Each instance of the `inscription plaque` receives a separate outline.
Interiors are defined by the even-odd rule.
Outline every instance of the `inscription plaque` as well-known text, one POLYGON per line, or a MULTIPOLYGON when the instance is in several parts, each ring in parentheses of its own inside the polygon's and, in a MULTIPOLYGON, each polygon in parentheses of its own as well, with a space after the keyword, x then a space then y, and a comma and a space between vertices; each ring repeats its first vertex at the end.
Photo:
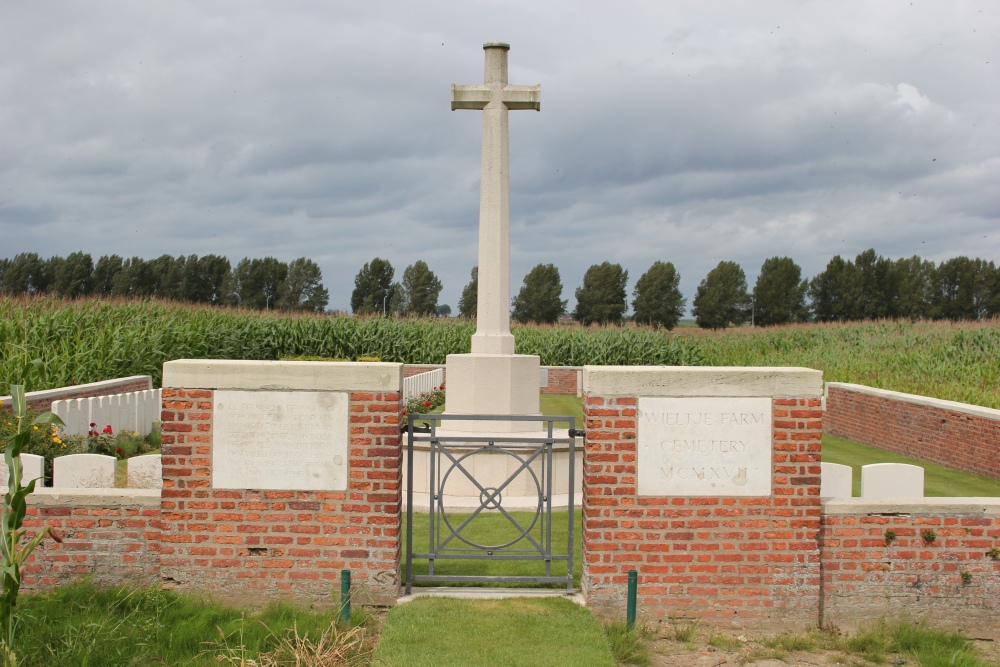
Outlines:
POLYGON ((641 496, 767 496, 771 494, 772 452, 771 400, 767 398, 675 398, 639 397, 638 404, 637 494, 641 496))
POLYGON ((348 434, 348 394, 343 392, 220 391, 216 391, 213 421, 213 488, 229 489, 320 490, 345 490, 347 486, 348 434))

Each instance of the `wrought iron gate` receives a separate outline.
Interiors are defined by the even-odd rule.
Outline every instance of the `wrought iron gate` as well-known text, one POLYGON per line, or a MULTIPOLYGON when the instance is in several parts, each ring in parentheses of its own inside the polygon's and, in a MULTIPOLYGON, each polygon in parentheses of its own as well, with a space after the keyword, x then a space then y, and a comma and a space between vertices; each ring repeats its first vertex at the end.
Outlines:
POLYGON ((567 591, 573 591, 575 437, 583 434, 575 430, 575 417, 543 417, 476 415, 413 414, 408 416, 406 471, 406 538, 405 584, 408 595, 414 583, 435 582, 490 583, 526 582, 533 583, 565 583, 567 591), (435 562, 444 560, 523 560, 544 562, 544 576, 471 575, 444 575, 435 573, 435 562), (568 537, 564 554, 553 546, 552 515, 553 510, 554 446, 564 444, 568 450, 568 537), (427 552, 414 550, 414 442, 428 442, 428 480, 427 501, 429 525, 427 552), (543 431, 505 434, 459 435, 439 430, 437 421, 530 421, 544 424, 543 431), (484 452, 513 458, 514 471, 495 487, 476 479, 469 464, 475 455, 484 452), (496 512, 506 518, 513 530, 514 539, 484 545, 471 535, 468 527, 484 512, 496 512), (504 507, 504 492, 524 472, 535 489, 535 506, 527 508, 532 518, 524 525, 504 507), (474 502, 464 520, 450 519, 445 500, 447 484, 456 480, 469 480, 479 493, 478 506, 474 502), (429 573, 418 575, 413 572, 413 559, 427 559, 429 573), (566 575, 553 574, 553 562, 566 564, 566 575), (568 423, 569 431, 556 433, 554 423, 568 423), (417 421, 427 422, 423 427, 415 425, 417 421))

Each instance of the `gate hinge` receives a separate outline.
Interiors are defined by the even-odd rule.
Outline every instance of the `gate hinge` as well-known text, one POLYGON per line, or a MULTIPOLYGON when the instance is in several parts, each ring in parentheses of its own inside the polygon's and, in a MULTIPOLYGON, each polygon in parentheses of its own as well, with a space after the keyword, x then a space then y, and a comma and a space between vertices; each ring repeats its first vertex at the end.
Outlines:
POLYGON ((585 437, 586 433, 585 429, 577 429, 569 429, 568 434, 571 437, 585 437))
MULTIPOLYGON (((430 425, 425 423, 423 426, 414 425, 413 430, 414 433, 431 433, 431 429, 430 425)), ((408 433, 408 426, 403 424, 400 428, 400 434, 404 435, 408 433)))

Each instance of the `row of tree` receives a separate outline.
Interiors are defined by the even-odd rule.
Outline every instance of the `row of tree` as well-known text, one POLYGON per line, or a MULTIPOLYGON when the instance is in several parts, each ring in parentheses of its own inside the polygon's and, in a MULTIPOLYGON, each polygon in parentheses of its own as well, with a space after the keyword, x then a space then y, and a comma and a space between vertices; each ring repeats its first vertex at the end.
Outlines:
POLYGON ((125 259, 117 255, 102 255, 95 264, 90 254, 77 252, 64 257, 54 256, 44 260, 36 253, 21 253, 10 259, 0 259, 0 292, 12 295, 51 294, 69 298, 89 296, 155 297, 215 305, 230 305, 251 308, 324 312, 330 296, 322 282, 322 271, 312 260, 304 257, 286 263, 271 257, 260 259, 243 258, 234 269, 227 258, 216 255, 162 256, 152 260, 135 257, 125 259))
MULTIPOLYGON (((764 261, 753 289, 749 289, 744 271, 736 262, 722 261, 700 282, 691 305, 698 326, 716 329, 744 324, 771 325, 810 321, 839 321, 889 318, 975 320, 1000 315, 1000 270, 992 262, 960 256, 936 264, 918 257, 888 260, 869 248, 849 262, 838 255, 830 260, 825 270, 810 280, 803 278, 801 268, 790 257, 772 257, 764 261)), ((393 268, 388 261, 377 258, 363 268, 356 279, 351 309, 359 313, 391 313, 420 315, 449 314, 451 308, 435 303, 442 284, 422 260, 407 268, 401 285, 393 282, 393 268)), ((623 322, 628 306, 628 272, 619 264, 606 262, 589 267, 575 295, 577 304, 571 316, 582 324, 623 322)), ((631 303, 636 323, 674 329, 685 312, 686 300, 679 290, 680 275, 672 263, 657 261, 634 284, 631 303)), ((538 264, 525 276, 521 289, 512 300, 512 319, 519 322, 554 323, 567 312, 559 270, 552 264, 538 264)), ((460 317, 475 318, 478 287, 478 269, 473 267, 470 281, 464 288, 458 305, 460 317)))

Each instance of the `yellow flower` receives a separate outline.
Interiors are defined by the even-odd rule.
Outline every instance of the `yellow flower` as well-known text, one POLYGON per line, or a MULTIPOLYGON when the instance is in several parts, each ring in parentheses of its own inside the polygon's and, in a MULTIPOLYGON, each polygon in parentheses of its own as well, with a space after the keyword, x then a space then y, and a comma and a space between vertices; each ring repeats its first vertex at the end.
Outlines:
POLYGON ((53 441, 57 443, 62 443, 61 439, 57 437, 53 437, 53 441))
POLYGON ((33 428, 33 430, 38 430, 38 426, 36 425, 34 425, 33 428))

